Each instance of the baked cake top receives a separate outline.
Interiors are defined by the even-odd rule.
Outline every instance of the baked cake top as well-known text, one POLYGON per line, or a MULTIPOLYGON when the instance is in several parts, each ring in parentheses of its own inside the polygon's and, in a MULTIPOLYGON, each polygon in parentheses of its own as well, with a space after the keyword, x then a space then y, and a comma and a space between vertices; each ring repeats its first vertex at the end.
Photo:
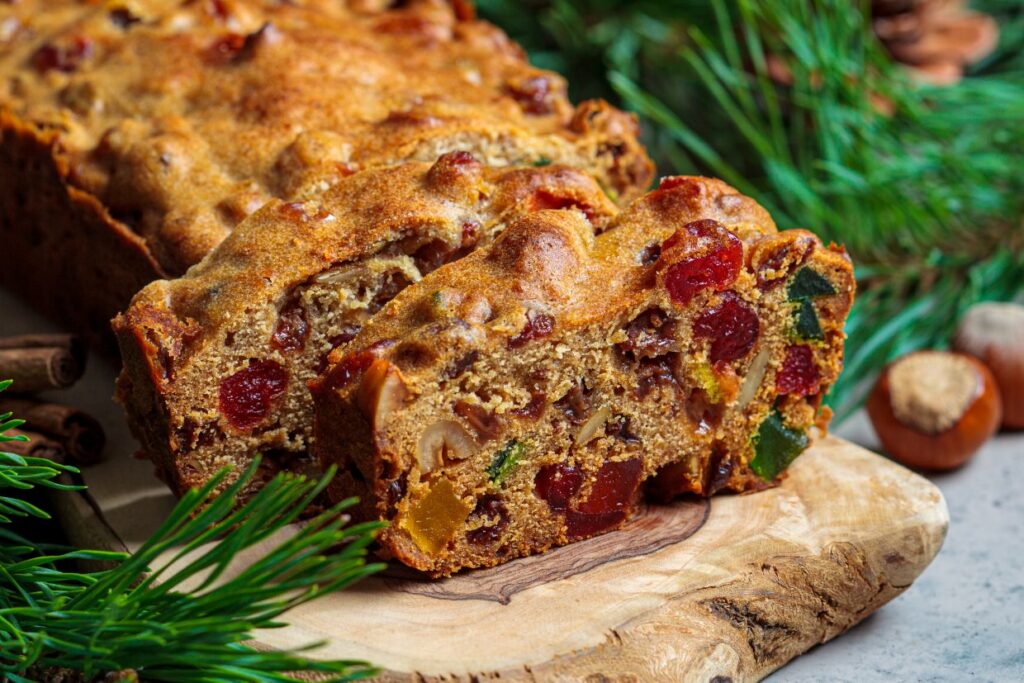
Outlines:
POLYGON ((560 76, 528 65, 521 49, 491 24, 475 19, 469 3, 431 0, 392 3, 363 0, 129 0, 99 3, 92 0, 22 0, 0 6, 0 114, 8 124, 16 119, 56 138, 55 153, 67 159, 67 182, 100 198, 114 217, 141 233, 167 273, 179 273, 200 259, 240 221, 271 198, 306 201, 358 170, 410 160, 432 161, 451 149, 467 150, 488 165, 560 163, 591 171, 614 200, 629 201, 648 186, 654 170, 638 141, 636 119, 596 100, 572 107, 560 76))

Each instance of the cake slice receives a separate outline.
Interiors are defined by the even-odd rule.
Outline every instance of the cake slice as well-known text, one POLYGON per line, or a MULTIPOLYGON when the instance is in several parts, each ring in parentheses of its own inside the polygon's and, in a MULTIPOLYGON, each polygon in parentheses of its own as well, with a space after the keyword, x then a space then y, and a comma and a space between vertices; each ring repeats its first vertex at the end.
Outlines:
POLYGON ((596 237, 580 212, 554 209, 522 216, 489 247, 431 273, 387 304, 346 347, 331 354, 330 367, 313 386, 316 411, 314 450, 323 464, 340 468, 328 492, 334 498, 361 496, 360 516, 392 522, 380 538, 384 553, 435 576, 495 564, 621 527, 644 490, 664 499, 686 491, 706 496, 723 490, 745 492, 771 487, 808 443, 810 427, 828 422, 820 400, 840 372, 846 317, 854 296, 853 270, 845 252, 800 229, 779 233, 763 208, 719 181, 676 176, 630 206, 596 237))
POLYGON ((353 174, 305 204, 273 201, 238 226, 212 253, 180 279, 156 281, 142 290, 113 324, 125 363, 116 390, 133 430, 162 477, 177 494, 204 483, 227 464, 242 472, 254 453, 263 453, 263 474, 269 476, 280 469, 307 470, 312 405, 306 385, 325 366, 328 352, 352 339, 369 318, 395 294, 441 264, 456 259, 485 244, 516 215, 540 209, 571 207, 584 223, 598 230, 613 216, 613 205, 587 173, 555 165, 519 168, 487 168, 466 152, 451 152, 431 164, 416 162, 353 174))

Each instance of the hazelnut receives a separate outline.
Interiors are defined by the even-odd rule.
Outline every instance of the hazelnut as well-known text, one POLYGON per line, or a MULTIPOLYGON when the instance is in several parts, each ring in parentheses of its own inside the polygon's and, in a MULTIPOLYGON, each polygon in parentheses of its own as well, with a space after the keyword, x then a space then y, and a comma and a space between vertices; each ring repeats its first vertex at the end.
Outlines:
POLYGON ((961 320, 954 337, 953 344, 954 349, 977 357, 990 369, 998 387, 1003 407, 1003 426, 1010 428, 1024 428, 1024 306, 1010 303, 990 303, 978 304, 970 308, 961 320))
POLYGON ((895 459, 906 465, 922 469, 941 470, 952 469, 966 462, 997 430, 1001 414, 1001 404, 994 380, 988 369, 975 358, 962 354, 937 351, 920 351, 908 355, 890 364, 883 372, 868 399, 867 407, 868 413, 885 450, 895 459))
POLYGON ((390 413, 399 408, 408 397, 409 393, 404 377, 398 367, 386 360, 376 359, 370 365, 363 377, 356 394, 357 403, 365 415, 370 418, 375 426, 380 426, 390 413))
POLYGON ((463 460, 471 456, 477 449, 477 443, 459 423, 449 420, 440 420, 426 428, 421 435, 417 445, 417 455, 418 463, 421 473, 428 473, 432 471, 446 460, 463 460))

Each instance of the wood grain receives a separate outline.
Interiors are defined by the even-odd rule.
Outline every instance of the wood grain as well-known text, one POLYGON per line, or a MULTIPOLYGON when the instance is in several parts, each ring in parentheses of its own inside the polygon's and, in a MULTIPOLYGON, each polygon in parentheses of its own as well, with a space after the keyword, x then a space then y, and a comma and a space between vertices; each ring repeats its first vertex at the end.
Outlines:
MULTIPOLYGON (((317 656, 367 659, 384 668, 380 681, 736 681, 758 680, 813 646, 837 636, 907 588, 939 551, 949 519, 944 500, 935 486, 902 467, 837 438, 822 439, 797 460, 781 487, 753 495, 715 497, 702 527, 700 503, 692 501, 650 511, 637 521, 639 533, 608 534, 542 557, 518 560, 500 568, 466 573, 442 582, 427 583, 405 577, 378 576, 288 613, 290 627, 259 634, 258 647, 287 648, 325 640, 317 656)), ((255 548, 227 573, 228 579, 267 548, 255 548)), ((268 546, 292 532, 283 530, 268 546)))

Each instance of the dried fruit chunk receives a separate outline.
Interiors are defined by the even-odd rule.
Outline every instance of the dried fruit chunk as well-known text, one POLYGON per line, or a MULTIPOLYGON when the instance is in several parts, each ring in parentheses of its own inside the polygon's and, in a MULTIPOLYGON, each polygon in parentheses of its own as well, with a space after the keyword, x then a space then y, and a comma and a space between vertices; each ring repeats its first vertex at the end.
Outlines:
POLYGON ((677 323, 673 320, 661 309, 655 308, 643 312, 631 321, 625 329, 627 339, 617 345, 619 349, 635 358, 647 358, 661 355, 670 351, 677 345, 674 336, 677 323))
POLYGON ((221 381, 219 388, 219 409, 231 426, 237 429, 249 429, 259 424, 269 414, 273 401, 285 393, 288 381, 288 373, 280 364, 269 360, 252 360, 248 366, 221 381))
POLYGON ((447 479, 440 479, 424 497, 412 505, 407 514, 402 518, 400 526, 405 530, 420 549, 429 554, 435 554, 443 549, 456 533, 468 517, 471 507, 456 495, 453 484, 447 479))
POLYGON ((571 500, 579 490, 583 482, 583 476, 580 470, 566 462, 542 467, 535 477, 535 493, 543 500, 547 502, 549 507, 554 511, 563 511, 567 509, 571 500))
POLYGON ((743 248, 740 239, 715 220, 707 219, 689 223, 666 240, 662 245, 659 263, 664 273, 664 285, 674 303, 683 307, 704 290, 721 291, 731 286, 738 276, 743 263, 743 248))
POLYGON ((295 297, 286 303, 279 312, 277 322, 270 341, 272 347, 285 352, 303 350, 310 333, 310 328, 307 317, 306 310, 301 298, 295 297))
POLYGON ((508 442, 501 450, 496 453, 486 471, 491 482, 495 484, 500 484, 505 477, 510 473, 517 463, 520 458, 526 453, 527 448, 526 444, 514 439, 508 442))
POLYGON ((784 423, 781 415, 776 410, 763 422, 754 438, 755 455, 750 462, 750 468, 759 476, 768 481, 772 481, 784 470, 807 448, 809 441, 805 432, 787 427, 784 423))
POLYGON ((828 279, 813 269, 806 267, 798 271, 786 289, 789 300, 793 301, 831 295, 836 294, 836 289, 828 279))
POLYGON ((759 319, 752 307, 732 292, 726 292, 721 303, 717 306, 699 316, 694 322, 693 329, 696 337, 711 340, 709 357, 712 363, 735 361, 746 356, 757 342, 760 331, 759 319))
POLYGON ((798 396, 807 396, 817 392, 820 384, 820 374, 814 359, 812 348, 805 345, 794 345, 788 347, 782 367, 776 379, 776 390, 781 394, 788 394, 798 396))
POLYGON ((501 496, 497 494, 485 494, 479 498, 476 506, 471 514, 471 517, 485 517, 485 524, 466 533, 467 542, 478 545, 488 544, 498 540, 506 527, 509 519, 508 510, 501 496))
POLYGON ((539 339, 550 335, 554 327, 554 320, 550 315, 534 311, 528 311, 526 324, 518 335, 509 339, 508 344, 509 348, 518 348, 533 340, 539 339))
POLYGON ((825 338, 817 313, 813 304, 809 299, 803 299, 798 303, 795 324, 794 322, 793 334, 796 339, 802 341, 819 341, 825 338))
POLYGON ((454 413, 466 420, 475 431, 482 441, 488 441, 496 438, 501 431, 503 421, 496 415, 479 404, 473 404, 459 400, 454 407, 454 413))
POLYGON ((573 539, 583 538, 617 525, 624 521, 635 499, 642 470, 642 461, 638 458, 616 462, 606 462, 597 473, 589 497, 581 502, 576 510, 570 510, 566 515, 567 535, 573 539))
POLYGON ((38 49, 32 58, 33 65, 41 74, 53 70, 68 73, 75 71, 81 64, 93 54, 94 44, 92 40, 84 36, 75 36, 64 44, 56 44, 48 43, 38 49))

